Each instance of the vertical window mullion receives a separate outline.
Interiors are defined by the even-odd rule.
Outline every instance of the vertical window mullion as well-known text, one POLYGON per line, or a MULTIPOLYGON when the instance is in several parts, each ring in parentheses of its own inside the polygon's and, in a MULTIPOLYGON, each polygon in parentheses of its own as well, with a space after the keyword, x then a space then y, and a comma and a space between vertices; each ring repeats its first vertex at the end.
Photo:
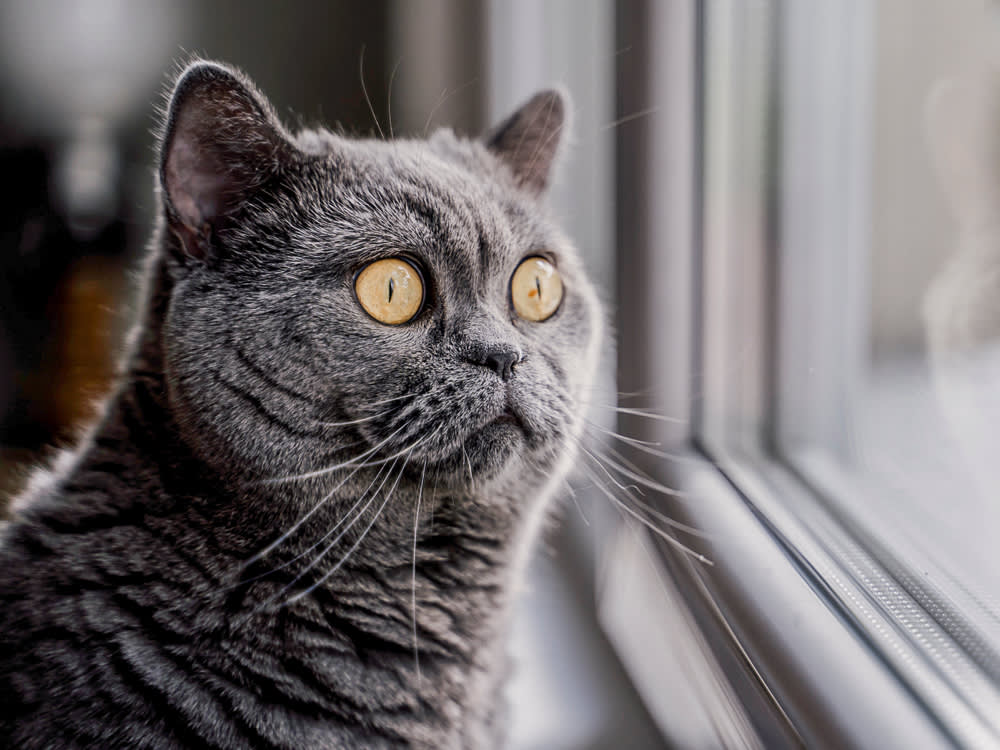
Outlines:
POLYGON ((706 17, 704 143, 702 294, 702 378, 694 383, 693 398, 701 404, 701 436, 713 451, 760 451, 768 415, 771 332, 768 328, 771 290, 770 205, 770 144, 773 36, 773 6, 766 3, 720 2, 708 5, 706 17))
POLYGON ((851 455, 852 413, 867 364, 869 223, 867 214, 870 203, 870 137, 872 60, 871 45, 872 11, 868 3, 854 2, 821 5, 787 4, 781 26, 780 184, 778 319, 780 323, 777 368, 777 443, 788 454, 819 447, 847 463, 851 455))

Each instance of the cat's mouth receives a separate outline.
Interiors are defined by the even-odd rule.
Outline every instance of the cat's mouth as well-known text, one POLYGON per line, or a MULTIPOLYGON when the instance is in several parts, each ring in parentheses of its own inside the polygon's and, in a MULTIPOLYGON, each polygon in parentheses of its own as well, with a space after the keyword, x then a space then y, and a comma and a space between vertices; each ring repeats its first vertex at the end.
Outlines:
POLYGON ((486 478, 501 470, 513 454, 522 450, 529 441, 531 432, 526 421, 515 406, 508 402, 497 412, 483 414, 484 419, 468 425, 468 432, 457 438, 440 462, 441 466, 452 470, 455 477, 463 481, 468 477, 486 478))
MULTIPOLYGON (((515 396, 508 392, 501 409, 478 430, 485 431, 496 429, 503 431, 514 429, 520 432, 523 438, 531 442, 534 436, 534 432, 531 427, 530 420, 526 419, 515 396)), ((473 429, 473 433, 478 432, 473 429)))
POLYGON ((526 433, 528 432, 526 425, 518 413, 508 405, 502 412, 488 423, 487 426, 496 425, 509 425, 517 427, 526 433))

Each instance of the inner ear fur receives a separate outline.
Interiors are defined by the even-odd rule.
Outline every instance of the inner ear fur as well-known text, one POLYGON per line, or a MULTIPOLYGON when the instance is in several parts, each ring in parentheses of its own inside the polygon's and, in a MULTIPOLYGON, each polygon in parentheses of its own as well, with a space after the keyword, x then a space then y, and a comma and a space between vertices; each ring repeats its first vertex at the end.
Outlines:
POLYGON ((178 79, 171 96, 161 148, 160 178, 168 225, 180 239, 186 256, 202 260, 209 253, 222 222, 231 215, 262 185, 279 172, 283 162, 293 156, 294 148, 268 101, 245 76, 233 68, 214 62, 199 61, 188 66, 178 79))
POLYGON ((561 146, 565 142, 568 125, 569 97, 563 90, 553 89, 537 93, 485 137, 486 147, 503 163, 509 168, 519 186, 534 194, 542 194, 549 186, 561 146))

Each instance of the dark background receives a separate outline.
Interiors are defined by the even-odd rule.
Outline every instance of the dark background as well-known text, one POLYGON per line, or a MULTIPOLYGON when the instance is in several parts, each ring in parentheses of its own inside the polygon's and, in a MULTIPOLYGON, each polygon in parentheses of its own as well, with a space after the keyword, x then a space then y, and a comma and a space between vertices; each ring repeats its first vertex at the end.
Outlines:
POLYGON ((68 445, 108 388, 129 319, 134 277, 155 215, 154 170, 158 113, 173 75, 193 54, 226 61, 243 68, 271 99, 288 126, 324 124, 361 135, 388 133, 390 107, 394 134, 418 133, 439 121, 473 133, 482 126, 483 97, 482 8, 479 2, 328 2, 317 0, 284 2, 219 0, 209 3, 155 1, 113 2, 98 0, 36 3, 31 0, 7 0, 0 10, 0 505, 21 485, 27 466, 44 457, 51 446, 68 445))

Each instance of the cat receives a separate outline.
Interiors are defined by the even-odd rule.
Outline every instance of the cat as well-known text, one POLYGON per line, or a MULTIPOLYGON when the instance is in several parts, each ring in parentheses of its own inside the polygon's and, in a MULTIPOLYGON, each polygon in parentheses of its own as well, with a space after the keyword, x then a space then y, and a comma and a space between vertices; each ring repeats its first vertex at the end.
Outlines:
POLYGON ((582 438, 585 405, 603 335, 603 314, 580 257, 543 206, 569 127, 569 99, 559 90, 539 92, 482 139, 465 139, 444 128, 425 140, 355 140, 319 129, 290 134, 246 75, 223 64, 198 59, 185 68, 172 88, 160 140, 158 181, 161 209, 144 269, 143 306, 131 335, 118 384, 78 447, 35 476, 0 529, 0 747, 201 748, 491 748, 504 742, 504 644, 513 598, 582 438))

